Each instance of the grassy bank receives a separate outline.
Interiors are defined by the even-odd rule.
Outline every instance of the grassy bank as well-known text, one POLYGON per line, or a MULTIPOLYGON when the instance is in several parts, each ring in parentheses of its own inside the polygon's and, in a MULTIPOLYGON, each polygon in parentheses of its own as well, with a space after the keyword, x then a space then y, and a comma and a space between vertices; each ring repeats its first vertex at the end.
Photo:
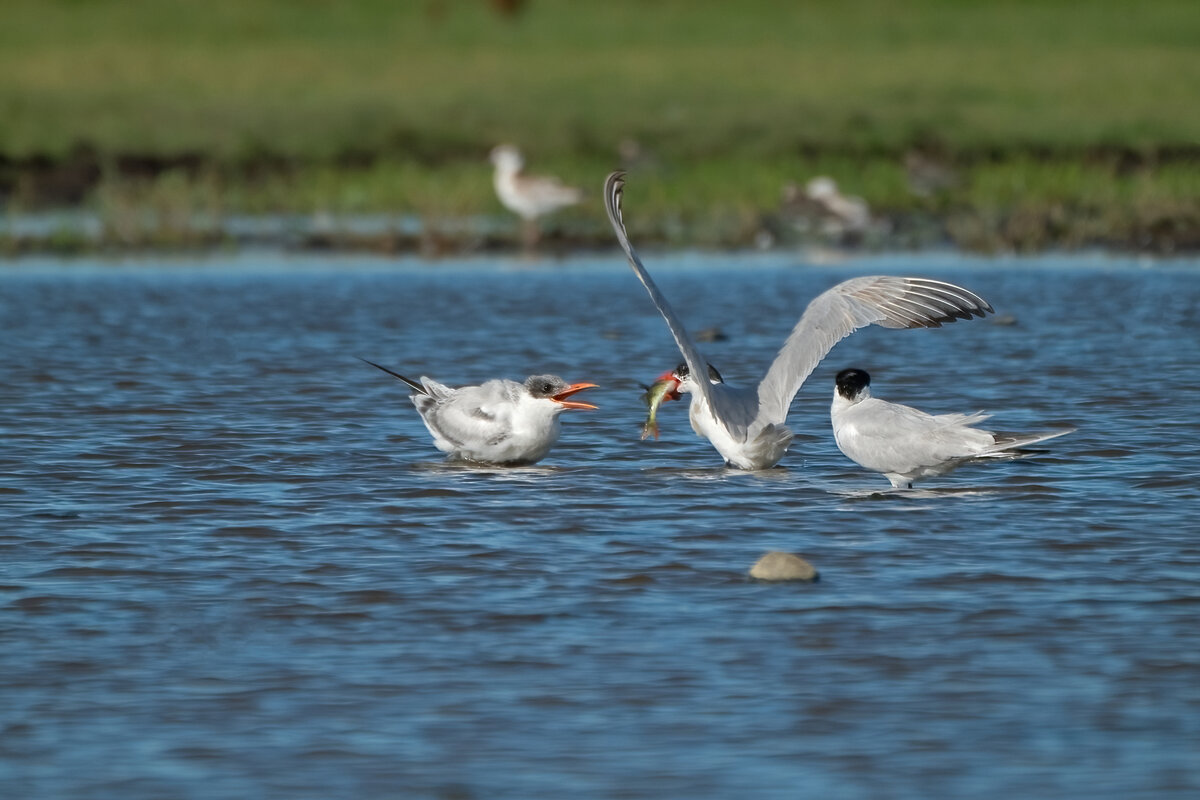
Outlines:
MULTIPOLYGON (((1200 18, 1191 2, 958 2, 860 0, 836 4, 748 0, 732 8, 719 0, 614 0, 606 3, 530 0, 520 14, 507 17, 482 0, 316 2, 216 0, 203 4, 154 0, 12 0, 0 30, 0 191, 10 212, 73 204, 101 214, 116 244, 188 239, 187 221, 197 215, 288 212, 415 214, 430 221, 501 213, 491 191, 485 152, 498 140, 519 142, 535 167, 597 190, 604 174, 636 144, 630 202, 634 225, 662 241, 738 245, 791 231, 780 197, 787 184, 827 173, 886 220, 891 243, 932 236, 976 248, 1105 245, 1158 249, 1200 246, 1200 110, 1193 93, 1200 80, 1200 18), (915 192, 910 162, 915 153, 947 176, 933 191, 915 192)), ((598 201, 559 220, 562 235, 586 240, 605 231, 598 201)))

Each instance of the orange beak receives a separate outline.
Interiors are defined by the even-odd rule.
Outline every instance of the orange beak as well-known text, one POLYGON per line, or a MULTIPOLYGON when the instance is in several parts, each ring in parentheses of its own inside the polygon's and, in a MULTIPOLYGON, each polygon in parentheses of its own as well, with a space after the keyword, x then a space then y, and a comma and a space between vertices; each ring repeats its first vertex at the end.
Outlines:
POLYGON ((565 390, 549 398, 568 409, 573 409, 586 410, 597 409, 597 406, 583 402, 567 400, 567 398, 580 391, 590 388, 595 388, 598 386, 593 383, 576 383, 571 385, 565 390))

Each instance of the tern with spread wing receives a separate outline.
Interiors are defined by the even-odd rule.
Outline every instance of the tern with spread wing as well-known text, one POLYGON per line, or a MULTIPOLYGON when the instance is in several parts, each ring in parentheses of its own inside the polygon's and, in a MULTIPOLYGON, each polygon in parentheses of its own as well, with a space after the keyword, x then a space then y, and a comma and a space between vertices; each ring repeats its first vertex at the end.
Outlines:
POLYGON ((675 389, 668 397, 676 400, 680 393, 692 393, 689 416, 694 431, 709 440, 730 466, 749 470, 770 468, 780 461, 794 436, 784 424, 791 402, 807 377, 836 343, 858 329, 873 324, 891 328, 930 328, 958 320, 984 316, 993 308, 975 293, 949 283, 921 278, 880 276, 860 277, 847 280, 820 294, 806 309, 756 389, 729 387, 703 357, 646 270, 629 241, 622 218, 623 171, 610 174, 605 183, 605 204, 609 219, 632 268, 666 322, 686 362, 658 380, 675 380, 675 389))
POLYGON ((915 479, 945 475, 963 464, 982 459, 1010 459, 1028 454, 1020 448, 1070 433, 1075 429, 1062 429, 1030 435, 999 434, 973 427, 990 417, 984 413, 931 415, 915 408, 878 399, 870 395, 870 375, 862 369, 847 369, 837 373, 831 410, 831 418, 837 446, 846 456, 866 469, 882 473, 895 488, 911 488, 915 479))
POLYGON ((560 377, 552 375, 532 375, 522 383, 504 379, 490 380, 480 385, 451 388, 422 375, 418 383, 374 362, 362 360, 409 385, 413 392, 411 399, 433 439, 436 447, 454 458, 491 465, 526 465, 535 463, 545 457, 560 435, 559 413, 569 409, 596 409, 593 404, 568 399, 577 392, 597 386, 592 383, 569 384, 560 377))

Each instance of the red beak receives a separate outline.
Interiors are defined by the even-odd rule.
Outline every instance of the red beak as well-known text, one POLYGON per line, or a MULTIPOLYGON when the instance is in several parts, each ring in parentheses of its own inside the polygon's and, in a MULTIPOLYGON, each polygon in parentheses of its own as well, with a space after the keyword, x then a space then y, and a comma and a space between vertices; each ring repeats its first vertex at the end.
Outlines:
POLYGON ((674 382, 675 386, 671 391, 664 395, 663 402, 671 400, 680 400, 682 396, 677 390, 680 382, 675 376, 673 370, 668 370, 656 378, 654 382, 670 381, 674 382))
POLYGON ((580 391, 590 388, 597 388, 596 383, 573 383, 565 390, 551 397, 553 401, 557 402, 565 408, 570 409, 590 410, 598 407, 584 402, 567 400, 567 398, 580 391))

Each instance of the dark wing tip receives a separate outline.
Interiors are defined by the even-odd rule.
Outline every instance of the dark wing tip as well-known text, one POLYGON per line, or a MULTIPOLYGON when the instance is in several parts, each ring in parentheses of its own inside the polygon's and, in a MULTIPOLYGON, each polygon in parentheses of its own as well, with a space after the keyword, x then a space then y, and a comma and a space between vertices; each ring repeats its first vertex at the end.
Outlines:
POLYGON ((924 300, 935 301, 945 314, 931 318, 925 327, 938 327, 944 323, 981 318, 995 311, 990 303, 977 294, 963 287, 950 283, 928 279, 908 279, 911 285, 930 291, 932 295, 922 295, 924 300))
POLYGON ((623 223, 621 206, 622 200, 625 174, 625 170, 616 170, 607 176, 604 188, 604 199, 606 211, 614 227, 623 227, 623 223))
POLYGON ((400 374, 367 359, 358 356, 360 361, 372 366, 398 379, 406 384, 415 391, 423 395, 429 395, 424 386, 400 374))

